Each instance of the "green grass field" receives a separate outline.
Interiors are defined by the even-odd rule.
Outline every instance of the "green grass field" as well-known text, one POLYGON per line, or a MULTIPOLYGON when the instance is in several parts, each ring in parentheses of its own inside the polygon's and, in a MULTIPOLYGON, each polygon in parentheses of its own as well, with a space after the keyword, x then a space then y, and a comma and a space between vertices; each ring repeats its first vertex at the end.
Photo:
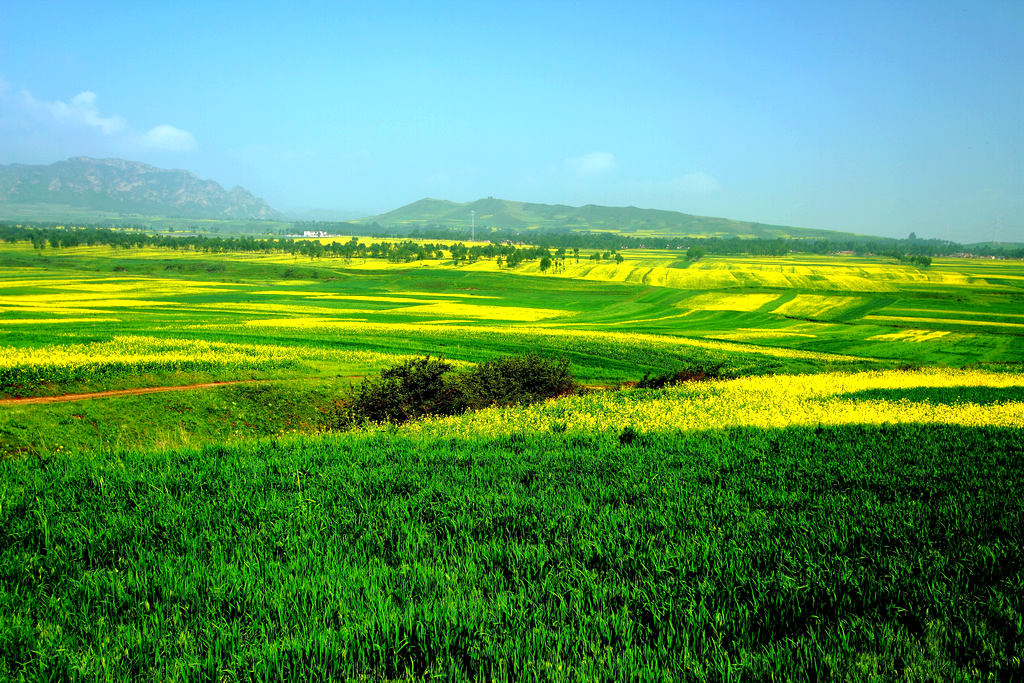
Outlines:
POLYGON ((23 244, 3 244, 0 258, 0 679, 51 680, 1013 680, 1024 675, 1024 264, 1009 261, 938 260, 928 269, 854 257, 706 258, 691 264, 674 252, 630 251, 622 264, 571 259, 545 274, 532 262, 510 271, 487 260, 460 266, 442 259, 409 264, 98 247, 35 251, 23 244), (591 392, 537 404, 334 432, 331 408, 360 377, 425 352, 466 365, 525 350, 567 360, 591 392), (656 389, 627 388, 645 375, 711 367, 721 379, 656 389), (84 392, 208 384, 221 386, 60 402, 19 402, 84 392))

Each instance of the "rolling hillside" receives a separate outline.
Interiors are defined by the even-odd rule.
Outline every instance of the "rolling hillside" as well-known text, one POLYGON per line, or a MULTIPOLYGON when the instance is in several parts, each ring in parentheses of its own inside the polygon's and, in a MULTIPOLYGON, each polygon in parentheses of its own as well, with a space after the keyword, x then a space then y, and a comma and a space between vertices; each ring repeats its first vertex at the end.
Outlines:
POLYGON ((476 226, 481 229, 492 227, 507 230, 529 230, 533 229, 611 231, 637 235, 749 237, 771 238, 782 237, 809 237, 850 238, 854 235, 833 231, 782 226, 695 215, 665 210, 589 205, 579 207, 510 201, 488 197, 467 204, 435 199, 423 199, 386 213, 364 219, 364 222, 376 222, 382 226, 411 228, 438 225, 444 226, 469 227, 475 213, 476 226))

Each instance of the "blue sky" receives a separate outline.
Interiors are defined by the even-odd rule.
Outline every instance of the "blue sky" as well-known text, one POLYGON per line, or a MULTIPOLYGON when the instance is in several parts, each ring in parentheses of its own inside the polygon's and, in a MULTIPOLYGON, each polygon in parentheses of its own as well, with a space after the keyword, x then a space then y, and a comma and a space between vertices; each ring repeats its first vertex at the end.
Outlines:
POLYGON ((48 163, 72 156, 123 157, 190 171, 228 186, 242 185, 284 211, 313 207, 357 214, 377 213, 427 196, 463 202, 487 196, 549 203, 627 205, 879 235, 917 235, 962 240, 1024 240, 1024 8, 1019 0, 966 2, 466 3, 312 2, 293 10, 278 2, 79 3, 5 2, 0 34, 0 163, 48 163))

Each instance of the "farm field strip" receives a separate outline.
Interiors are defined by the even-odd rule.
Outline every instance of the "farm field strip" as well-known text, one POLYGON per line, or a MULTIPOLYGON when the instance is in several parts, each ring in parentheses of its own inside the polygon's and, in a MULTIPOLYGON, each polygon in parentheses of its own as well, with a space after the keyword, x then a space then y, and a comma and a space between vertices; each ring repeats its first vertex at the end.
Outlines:
POLYGON ((1019 328, 1024 329, 1024 323, 1019 323, 1000 321, 975 320, 960 318, 945 318, 931 317, 903 316, 883 314, 873 314, 864 316, 865 320, 886 322, 890 321, 924 323, 947 325, 983 326, 992 327, 1019 328))
POLYGON ((978 318, 983 316, 997 318, 1017 318, 1024 319, 1024 314, 1018 313, 1008 313, 984 310, 960 310, 913 308, 906 308, 895 306, 889 306, 881 311, 879 315, 901 315, 911 317, 919 317, 925 321, 936 316, 954 316, 967 319, 978 318))
MULTIPOLYGON (((241 315, 276 315, 287 314, 320 316, 343 315, 351 315, 355 314, 364 315, 381 311, 381 309, 319 306, 299 303, 286 304, 282 303, 267 303, 246 301, 244 302, 226 302, 202 303, 183 305, 183 308, 200 312, 220 312, 241 315)), ((391 309, 382 309, 386 311, 391 309)))
POLYGON ((570 329, 549 326, 509 327, 486 325, 471 326, 451 325, 442 330, 431 328, 425 331, 420 325, 403 323, 362 323, 311 318, 279 318, 248 321, 245 326, 259 328, 296 328, 348 334, 391 334, 398 333, 419 334, 427 332, 449 338, 470 340, 477 337, 496 336, 522 337, 525 341, 531 339, 542 339, 547 342, 570 342, 566 345, 571 348, 573 341, 597 341, 624 348, 637 348, 652 347, 665 349, 688 347, 747 354, 755 354, 785 358, 797 358, 843 362, 862 361, 866 358, 837 354, 821 353, 782 348, 729 343, 663 335, 570 329))
POLYGON ((901 331, 876 335, 868 338, 870 340, 920 342, 931 341, 941 339, 951 334, 949 331, 937 330, 906 329, 901 331))
POLYGON ((496 408, 465 416, 427 420, 404 427, 410 432, 434 435, 457 434, 462 437, 491 438, 510 433, 534 434, 547 432, 590 433, 620 430, 628 426, 639 432, 697 431, 739 427, 770 429, 820 425, 889 424, 921 423, 965 426, 1024 427, 1024 374, 952 370, 926 370, 922 371, 880 371, 753 377, 677 386, 655 391, 635 390, 626 394, 613 392, 566 398, 526 408, 496 408), (920 389, 961 391, 964 397, 951 403, 933 403, 926 397, 916 400, 905 398, 920 389), (970 401, 977 389, 1014 390, 1015 399, 983 404, 970 401), (858 393, 888 393, 892 398, 857 398, 858 393))
POLYGON ((254 295, 288 296, 314 299, 384 303, 413 304, 429 304, 438 302, 438 298, 424 298, 350 294, 335 292, 324 292, 313 290, 272 290, 257 290, 250 293, 254 295))
POLYGON ((645 325, 652 323, 659 323, 671 320, 680 321, 692 315, 694 310, 686 310, 682 312, 669 315, 660 315, 652 317, 621 320, 579 321, 560 321, 558 326, 569 328, 574 326, 605 327, 615 327, 645 325))
POLYGON ((88 296, 82 297, 54 295, 56 296, 42 295, 29 297, 8 297, 0 300, 0 304, 8 308, 17 307, 27 310, 49 311, 55 308, 66 309, 70 308, 103 306, 94 310, 103 310, 107 308, 164 307, 170 307, 177 306, 179 302, 142 299, 118 299, 100 296, 88 296), (55 303, 59 304, 58 308, 51 305, 55 303))
POLYGON ((464 317, 513 322, 532 322, 571 315, 569 311, 557 309, 535 308, 508 306, 488 306, 471 304, 460 302, 435 302, 435 303, 392 309, 388 313, 415 315, 464 317))
POLYGON ((143 374, 149 372, 190 372, 215 370, 241 372, 257 370, 290 369, 300 373, 310 362, 321 361, 347 365, 379 365, 389 362, 399 362, 409 356, 365 350, 322 348, 314 346, 284 346, 272 344, 244 344, 196 339, 137 336, 117 336, 109 341, 80 344, 53 344, 37 347, 0 347, 0 389, 43 382, 60 383, 87 380, 100 380, 110 376, 143 374))
POLYGON ((44 381, 65 382, 89 378, 100 378, 108 374, 135 374, 158 370, 189 371, 226 368, 240 371, 295 366, 296 360, 290 355, 278 352, 270 346, 247 345, 180 339, 166 339, 127 336, 114 338, 110 341, 87 344, 51 345, 34 348, 0 347, 0 386, 27 385, 44 381))
MULTIPOLYGON (((58 324, 62 325, 80 323, 115 322, 120 322, 122 318, 104 317, 97 316, 97 317, 87 317, 78 318, 72 317, 50 318, 32 318, 0 319, 0 328, 9 325, 35 325, 58 324)), ((87 312, 106 313, 106 311, 89 311, 87 312)), ((80 313, 85 311, 74 311, 80 313)))
POLYGON ((699 310, 728 310, 746 312, 756 311, 776 301, 779 297, 779 293, 755 294, 710 293, 695 295, 683 300, 677 306, 699 310))
POLYGON ((732 341, 741 341, 755 339, 774 339, 800 337, 811 339, 816 338, 818 335, 794 330, 778 329, 737 328, 736 331, 713 334, 705 334, 704 338, 732 341))
POLYGON ((797 294, 793 299, 782 303, 772 309, 773 313, 789 316, 820 318, 826 316, 832 316, 861 303, 863 299, 859 297, 853 297, 837 295, 803 294, 797 294))

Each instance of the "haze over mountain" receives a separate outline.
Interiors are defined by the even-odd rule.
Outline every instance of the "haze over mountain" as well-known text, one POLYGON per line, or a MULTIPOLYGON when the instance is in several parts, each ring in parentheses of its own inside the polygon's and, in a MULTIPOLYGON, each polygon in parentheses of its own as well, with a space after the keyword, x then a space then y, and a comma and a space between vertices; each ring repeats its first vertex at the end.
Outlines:
POLYGON ((535 229, 613 231, 646 235, 671 236, 736 236, 765 238, 788 237, 851 237, 850 233, 775 225, 713 217, 699 216, 673 211, 627 207, 614 207, 589 204, 581 207, 512 201, 490 197, 472 202, 462 203, 426 198, 383 214, 364 219, 364 223, 374 221, 383 226, 424 227, 432 225, 469 227, 474 223, 484 237, 486 228, 493 227, 509 230, 524 230, 535 229))
POLYGON ((868 236, 848 232, 772 224, 691 214, 675 211, 625 206, 551 204, 505 200, 492 197, 462 203, 440 199, 425 198, 381 214, 356 220, 356 213, 313 209, 282 214, 240 186, 228 191, 215 181, 201 179, 186 170, 160 168, 136 161, 77 157, 47 165, 0 164, 0 219, 97 222, 126 219, 136 223, 159 219, 210 219, 256 221, 348 221, 377 224, 401 230, 432 227, 469 229, 472 224, 478 229, 477 236, 486 239, 488 228, 516 231, 537 230, 614 232, 639 236, 682 237, 720 237, 862 239, 868 236))
POLYGON ((275 220, 283 218, 281 214, 242 187, 235 187, 229 191, 213 180, 204 180, 187 171, 162 169, 142 163, 120 159, 94 159, 86 157, 77 157, 47 165, 14 164, 0 167, 0 218, 4 217, 4 210, 14 205, 29 205, 45 211, 47 205, 67 206, 76 209, 170 217, 275 220))

